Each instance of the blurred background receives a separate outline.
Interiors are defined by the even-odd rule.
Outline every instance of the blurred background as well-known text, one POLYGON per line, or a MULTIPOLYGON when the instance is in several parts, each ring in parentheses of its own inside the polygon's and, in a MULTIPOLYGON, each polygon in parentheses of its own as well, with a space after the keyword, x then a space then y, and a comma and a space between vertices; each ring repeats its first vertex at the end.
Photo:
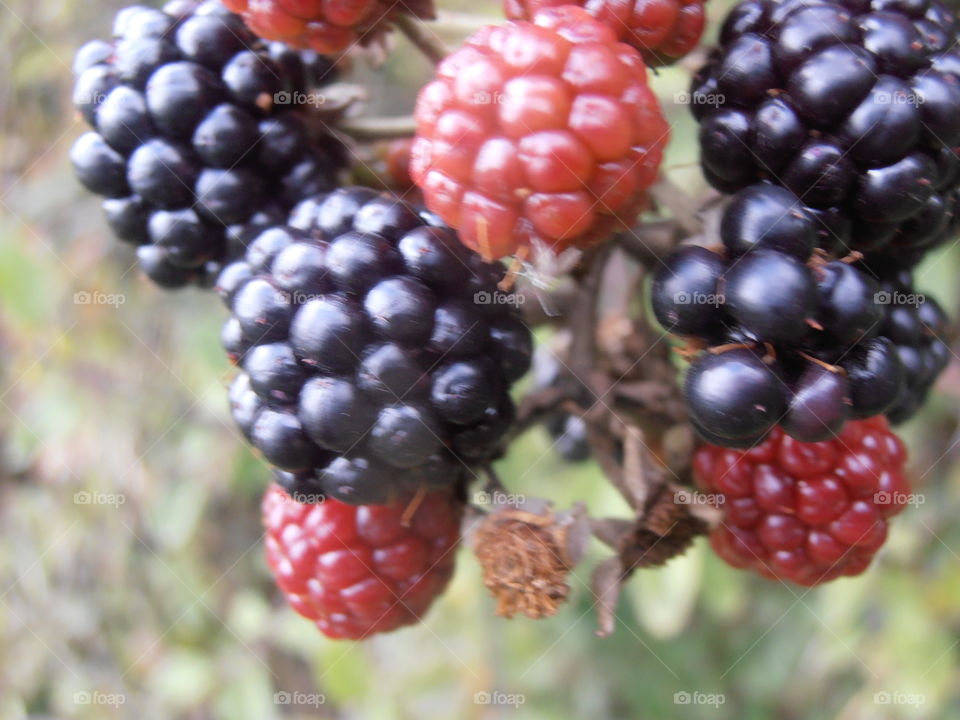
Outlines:
MULTIPOLYGON (((454 583, 421 625, 358 644, 329 642, 276 595, 263 558, 258 505, 270 473, 244 446, 228 415, 225 389, 232 373, 217 340, 225 312, 215 296, 192 290, 166 295, 138 277, 132 255, 110 238, 96 200, 72 179, 66 152, 84 127, 70 106, 72 54, 84 41, 107 35, 119 0, 0 0, 0 239, 0 659, 0 719, 137 717, 171 719, 378 718, 596 718, 827 719, 960 717, 960 487, 957 464, 960 362, 945 374, 925 411, 903 429, 922 502, 897 518, 886 547, 868 574, 813 590, 790 588, 731 570, 711 555, 703 541, 664 569, 636 573, 620 603, 614 637, 596 638, 588 569, 604 554, 599 544, 571 578, 572 600, 557 616, 541 622, 496 619, 473 555, 463 549, 454 583)), ((497 469, 513 492, 553 498, 561 508, 583 499, 593 515, 626 514, 626 507, 593 463, 563 464, 542 427, 528 432, 497 469)), ((683 102, 689 68, 662 70, 654 81, 675 131, 665 165, 673 180, 694 194, 703 189, 696 162, 695 131, 683 102)), ((399 38, 396 53, 369 79, 371 113, 408 111, 430 67, 399 38)), ((937 251, 917 272, 917 285, 957 315, 960 248, 937 251)), ((498 5, 486 0, 468 9, 497 18, 498 5)), ((709 10, 716 22, 730 5, 726 0, 711 0, 709 10)))

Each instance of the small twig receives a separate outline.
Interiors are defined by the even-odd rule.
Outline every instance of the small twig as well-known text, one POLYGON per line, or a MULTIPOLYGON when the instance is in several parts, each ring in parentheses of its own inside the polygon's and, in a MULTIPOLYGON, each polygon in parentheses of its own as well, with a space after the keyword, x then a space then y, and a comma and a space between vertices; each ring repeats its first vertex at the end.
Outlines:
POLYGON ((487 477, 487 482, 485 485, 484 490, 488 495, 492 496, 498 493, 506 494, 506 489, 495 469, 490 464, 486 464, 482 468, 487 477))
POLYGON ((406 14, 400 14, 393 20, 396 26, 421 52, 426 57, 434 64, 438 64, 449 54, 449 50, 440 38, 424 23, 406 14))
POLYGON ((338 124, 337 129, 357 140, 368 141, 404 138, 412 136, 415 131, 415 122, 412 116, 383 117, 376 117, 344 118, 338 124))
POLYGON ((422 503, 426 495, 426 487, 421 485, 417 490, 415 494, 405 509, 401 517, 400 524, 404 527, 409 527, 411 521, 414 515, 422 503))
POLYGON ((499 21, 494 17, 469 13, 455 12, 439 9, 436 20, 432 21, 430 26, 441 32, 448 32, 452 34, 464 35, 472 33, 481 28, 499 21))

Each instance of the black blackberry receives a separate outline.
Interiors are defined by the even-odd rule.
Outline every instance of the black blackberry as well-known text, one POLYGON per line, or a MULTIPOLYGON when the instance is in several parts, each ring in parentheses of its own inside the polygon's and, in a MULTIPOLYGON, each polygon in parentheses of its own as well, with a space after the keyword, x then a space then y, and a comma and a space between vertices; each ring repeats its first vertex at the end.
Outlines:
POLYGON ((850 222, 828 228, 837 235, 827 248, 837 243, 875 255, 881 249, 902 263, 915 263, 924 251, 954 235, 960 162, 954 150, 960 142, 960 56, 955 47, 960 21, 938 0, 893 3, 887 0, 745 0, 731 11, 721 31, 720 46, 694 80, 692 108, 699 121, 703 169, 709 181, 723 192, 732 192, 763 179, 786 187, 818 213, 837 214, 850 222))
POLYGON ((121 241, 137 246, 141 269, 162 287, 178 287, 191 283, 210 284, 224 262, 239 256, 250 238, 267 225, 285 221, 287 212, 301 198, 334 188, 337 169, 344 164, 343 147, 330 135, 311 135, 302 111, 288 104, 293 95, 333 79, 333 64, 311 53, 299 54, 279 44, 264 45, 245 27, 239 17, 213 2, 170 2, 164 11, 142 6, 127 7, 116 16, 112 42, 93 41, 80 48, 75 59, 74 104, 94 130, 78 138, 70 154, 78 178, 90 191, 108 198, 102 203, 110 226, 121 241))
POLYGON ((943 340, 947 320, 937 303, 914 292, 909 271, 900 270, 894 279, 880 282, 853 256, 833 261, 822 251, 809 252, 812 214, 788 191, 764 183, 746 188, 731 199, 720 220, 723 250, 715 252, 696 246, 684 246, 665 259, 652 284, 654 313, 667 330, 685 337, 688 350, 708 349, 691 363, 684 390, 693 426, 709 443, 745 448, 760 441, 775 424, 798 441, 813 442, 836 436, 848 419, 862 419, 885 413, 896 423, 905 419, 923 404, 924 398, 952 354, 943 340))
POLYGON ((886 413, 891 421, 896 424, 908 420, 925 402, 931 388, 954 356, 946 341, 947 317, 935 299, 916 292, 910 282, 886 282, 878 295, 881 301, 886 304, 886 314, 881 334, 892 346, 893 352, 902 367, 902 386, 896 400, 886 413))
POLYGON ((527 370, 532 352, 531 335, 507 302, 484 302, 496 294, 505 269, 486 262, 463 246, 451 229, 430 224, 418 211, 395 198, 362 188, 347 188, 303 201, 291 214, 289 225, 267 228, 250 245, 244 258, 225 267, 216 287, 233 314, 221 334, 229 357, 243 369, 230 391, 234 417, 241 430, 270 463, 287 472, 302 492, 323 493, 349 503, 381 503, 398 490, 452 484, 463 478, 468 466, 493 457, 514 416, 509 386, 527 370))

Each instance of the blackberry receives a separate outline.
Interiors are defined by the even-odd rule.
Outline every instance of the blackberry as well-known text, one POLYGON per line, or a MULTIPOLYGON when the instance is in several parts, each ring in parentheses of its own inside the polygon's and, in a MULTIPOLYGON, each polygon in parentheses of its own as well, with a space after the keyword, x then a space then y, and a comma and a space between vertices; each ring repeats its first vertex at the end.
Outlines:
POLYGON ((669 64, 683 57, 697 45, 705 25, 704 0, 658 0, 654 2, 635 0, 624 2, 617 0, 577 0, 572 3, 567 0, 503 0, 504 12, 508 18, 529 20, 542 8, 573 4, 583 6, 596 18, 612 29, 621 41, 630 45, 640 52, 648 65, 657 66, 669 64))
POLYGON ((885 541, 889 519, 904 509, 912 492, 905 473, 906 452, 903 442, 890 430, 884 417, 849 422, 836 440, 802 443, 776 429, 765 441, 746 451, 708 445, 701 446, 694 455, 694 476, 701 489, 714 495, 723 518, 709 536, 714 551, 732 567, 752 570, 766 577, 812 586, 840 577, 862 574, 885 541))
POLYGON ((437 67, 437 77, 420 91, 415 110, 417 130, 411 153, 410 172, 429 208, 458 231, 464 243, 490 260, 522 252, 539 243, 558 252, 570 246, 583 247, 606 239, 616 230, 631 226, 646 202, 646 191, 655 180, 669 132, 657 99, 647 84, 646 71, 638 52, 617 41, 613 31, 580 8, 568 5, 538 11, 531 22, 519 20, 480 29, 437 67))
POLYGON ((693 360, 685 382, 685 395, 693 427, 709 443, 742 449, 758 444, 776 424, 791 437, 802 442, 818 442, 837 436, 847 422, 886 413, 894 423, 907 419, 922 405, 930 387, 945 367, 951 354, 943 339, 947 320, 937 303, 915 292, 909 272, 901 271, 894 280, 878 281, 856 256, 834 261, 821 250, 811 252, 813 214, 788 191, 765 183, 747 187, 732 198, 720 219, 723 253, 696 246, 684 246, 665 259, 652 282, 652 308, 659 322, 670 332, 684 337, 690 350, 709 349, 693 360))
POLYGON ((76 140, 70 155, 78 179, 89 191, 105 197, 103 208, 110 226, 119 239, 137 247, 141 269, 159 286, 209 285, 223 264, 242 253, 245 243, 264 226, 285 220, 287 210, 305 196, 333 189, 337 168, 344 164, 343 149, 331 135, 312 136, 301 110, 283 105, 292 94, 333 79, 333 64, 310 53, 300 55, 280 45, 264 45, 233 15, 214 2, 170 3, 164 11, 140 6, 126 8, 117 15, 112 42, 92 41, 76 52, 74 104, 93 129, 76 140))
POLYGON ((307 505, 303 500, 317 500, 283 487, 290 478, 281 476, 267 491, 262 502, 263 523, 266 531, 266 557, 277 585, 295 611, 311 621, 328 637, 358 639, 418 622, 452 578, 465 504, 454 493, 436 490, 425 494, 408 518, 409 498, 399 498, 390 504, 350 506, 332 499, 307 505))
POLYGON ((528 369, 533 346, 529 332, 509 304, 490 302, 505 271, 463 247, 452 230, 431 223, 414 208, 393 197, 363 188, 350 188, 304 200, 292 213, 288 225, 266 229, 251 243, 244 258, 224 268, 216 287, 233 314, 223 330, 224 347, 242 371, 230 391, 233 415, 241 430, 270 463, 293 475, 292 486, 305 493, 319 493, 353 504, 384 503, 403 491, 457 485, 470 465, 491 459, 514 416, 509 386, 528 369))
POLYGON ((684 391, 692 421, 712 435, 733 440, 760 437, 773 428, 783 416, 787 406, 786 388, 782 379, 755 353, 747 349, 736 349, 718 354, 707 353, 692 365, 686 376, 684 391))
POLYGON ((934 298, 925 296, 915 291, 911 283, 887 282, 879 294, 880 298, 887 303, 885 321, 880 334, 893 346, 893 352, 902 367, 902 387, 893 406, 886 411, 887 415, 895 425, 910 419, 925 402, 931 388, 952 358, 952 353, 945 340, 947 325, 947 316, 934 298))
POLYGON ((720 46, 692 82, 692 108, 700 124, 702 162, 706 178, 722 192, 732 192, 763 179, 785 187, 817 212, 838 214, 850 224, 831 228, 834 243, 875 255, 881 250, 900 264, 917 262, 923 252, 955 234, 959 160, 954 150, 960 140, 960 57, 954 48, 960 21, 938 1, 894 4, 883 0, 744 0, 730 12, 720 34, 720 46))
POLYGON ((251 29, 262 37, 282 41, 296 47, 307 48, 324 54, 345 53, 355 44, 366 45, 377 42, 381 43, 393 20, 399 13, 408 13, 416 17, 430 19, 436 17, 433 0, 406 0, 398 6, 383 0, 298 0, 294 3, 287 0, 221 0, 230 10, 240 13, 251 29))

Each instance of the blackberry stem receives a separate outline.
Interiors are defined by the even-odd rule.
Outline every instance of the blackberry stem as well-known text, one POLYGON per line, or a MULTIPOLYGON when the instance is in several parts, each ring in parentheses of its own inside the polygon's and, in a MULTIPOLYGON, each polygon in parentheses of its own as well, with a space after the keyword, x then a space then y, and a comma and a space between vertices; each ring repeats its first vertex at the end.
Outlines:
POLYGON ((415 123, 411 114, 406 116, 345 118, 337 124, 337 128, 356 140, 365 141, 385 140, 409 137, 413 135, 415 130, 415 123))
POLYGON ((449 50, 437 34, 424 23, 407 14, 400 14, 395 18, 394 23, 399 30, 405 35, 418 50, 434 64, 438 64, 449 54, 449 50))

